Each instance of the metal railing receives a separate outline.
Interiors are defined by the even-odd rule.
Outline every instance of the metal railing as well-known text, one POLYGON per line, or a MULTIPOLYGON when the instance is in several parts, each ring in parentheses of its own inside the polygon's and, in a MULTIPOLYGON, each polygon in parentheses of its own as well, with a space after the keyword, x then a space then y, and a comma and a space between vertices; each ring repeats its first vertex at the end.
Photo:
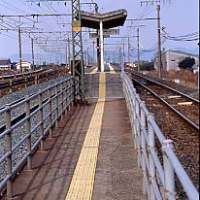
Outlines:
POLYGON ((163 134, 160 129, 156 123, 152 114, 147 109, 144 102, 141 100, 128 76, 122 72, 123 86, 123 90, 127 105, 133 133, 134 137, 134 145, 138 155, 138 167, 141 167, 143 172, 143 193, 147 195, 149 200, 160 200, 164 199, 171 200, 176 200, 176 188, 175 175, 176 175, 188 199, 193 200, 199 199, 199 194, 197 190, 190 179, 173 150, 173 141, 165 138, 163 134))
POLYGON ((0 126, 5 126, 4 131, 0 133, 0 191, 3 191, 6 187, 7 191, 7 197, 11 199, 13 195, 12 180, 15 176, 26 163, 27 165, 27 169, 31 171, 32 165, 32 156, 37 148, 44 149, 44 143, 46 137, 52 137, 52 129, 58 125, 58 121, 64 117, 64 116, 73 104, 74 98, 74 92, 73 81, 72 77, 65 77, 63 80, 52 85, 45 89, 31 95, 27 95, 22 101, 18 101, 12 104, 7 104, 4 108, 0 110, 0 126), (18 116, 23 116, 21 118, 18 116))

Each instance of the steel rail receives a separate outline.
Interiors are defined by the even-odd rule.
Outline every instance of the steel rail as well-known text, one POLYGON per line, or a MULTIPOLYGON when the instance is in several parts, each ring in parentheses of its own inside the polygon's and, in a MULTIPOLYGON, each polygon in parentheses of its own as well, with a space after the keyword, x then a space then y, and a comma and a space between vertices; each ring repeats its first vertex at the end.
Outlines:
POLYGON ((172 106, 166 101, 162 98, 156 93, 152 90, 143 84, 136 80, 137 79, 132 78, 133 81, 140 85, 147 90, 152 94, 155 96, 166 105, 180 117, 194 128, 195 128, 195 130, 199 131, 199 126, 193 122, 180 112, 172 106))
POLYGON ((184 93, 177 90, 168 86, 156 81, 143 76, 140 74, 133 72, 135 73, 131 72, 131 74, 133 74, 150 82, 160 86, 168 89, 174 92, 176 92, 176 93, 181 95, 197 103, 198 103, 200 102, 199 100, 192 97, 188 95, 184 94, 184 93))

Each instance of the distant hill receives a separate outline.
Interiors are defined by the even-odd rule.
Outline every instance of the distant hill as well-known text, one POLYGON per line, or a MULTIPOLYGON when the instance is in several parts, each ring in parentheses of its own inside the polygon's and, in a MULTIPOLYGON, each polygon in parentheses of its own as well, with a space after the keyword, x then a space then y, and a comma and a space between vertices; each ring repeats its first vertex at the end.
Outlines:
MULTIPOLYGON (((184 52, 186 53, 195 55, 199 57, 199 47, 193 48, 195 49, 190 49, 182 48, 176 47, 178 48, 170 49, 171 50, 184 52)), ((154 52, 144 52, 144 53, 141 51, 140 59, 143 60, 151 61, 156 57, 156 53, 154 52)), ((107 57, 111 57, 109 58, 118 62, 119 60, 118 55, 119 57, 119 53, 116 53, 114 50, 113 52, 107 53, 106 54, 105 59, 107 59, 107 57)), ((27 61, 32 62, 32 55, 30 54, 23 54, 22 56, 22 60, 26 60, 27 61)), ((18 54, 14 54, 10 56, 11 62, 17 62, 19 61, 19 57, 18 54)), ((133 61, 137 61, 137 52, 136 50, 133 54, 133 57, 131 57, 132 62, 133 61)), ((128 53, 126 51, 125 53, 126 57, 125 60, 129 59, 127 57, 128 53)), ((92 52, 89 52, 90 55, 88 56, 92 57, 92 52)), ((51 62, 57 62, 55 61, 51 60, 53 61, 51 62)), ((62 59, 65 60, 65 58, 62 59)), ((36 54, 35 57, 36 59, 36 54)))
MULTIPOLYGON (((32 62, 32 55, 30 54, 23 54, 22 56, 22 60, 26 60, 27 61, 32 62)), ((14 54, 10 56, 11 62, 19 62, 19 55, 18 54, 14 54)))
POLYGON ((199 47, 197 47, 195 48, 190 50, 183 48, 176 48, 173 50, 180 51, 191 54, 198 56, 199 56, 199 47))

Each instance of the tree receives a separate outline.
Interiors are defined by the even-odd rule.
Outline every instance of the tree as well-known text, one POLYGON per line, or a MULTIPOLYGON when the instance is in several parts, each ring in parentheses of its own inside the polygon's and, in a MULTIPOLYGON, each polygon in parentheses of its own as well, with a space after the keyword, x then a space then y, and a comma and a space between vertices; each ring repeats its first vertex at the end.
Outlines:
POLYGON ((195 63, 195 59, 190 57, 186 57, 186 58, 179 62, 179 63, 178 67, 182 69, 186 69, 187 70, 192 71, 192 67, 195 63))
POLYGON ((155 70, 154 65, 154 63, 152 62, 147 62, 149 63, 145 63, 141 64, 140 69, 142 71, 150 71, 155 70))

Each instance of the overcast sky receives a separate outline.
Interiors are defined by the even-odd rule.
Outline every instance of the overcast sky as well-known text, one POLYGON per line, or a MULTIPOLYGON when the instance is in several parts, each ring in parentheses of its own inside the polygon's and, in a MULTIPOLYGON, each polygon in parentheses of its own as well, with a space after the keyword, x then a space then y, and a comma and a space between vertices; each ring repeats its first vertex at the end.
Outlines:
MULTIPOLYGON (((62 42, 69 37, 70 39, 71 21, 71 3, 68 1, 53 1, 53 2, 42 0, 12 0, 0 0, 0 58, 8 58, 14 54, 18 54, 19 50, 18 39, 18 27, 21 26, 22 50, 22 54, 31 54, 31 42, 30 38, 34 38, 34 48, 35 54, 39 55, 40 53, 51 52, 54 47, 57 52, 64 52, 66 44, 62 42), (20 18, 16 15, 24 15, 27 14, 38 14, 42 15, 47 14, 69 14, 69 16, 53 17, 48 17, 20 18), (11 15, 14 17, 7 17, 11 15), (55 31, 55 33, 49 33, 55 31), (58 48, 63 50, 57 50, 58 48), (46 40, 51 40, 51 42, 46 40)), ((110 50, 119 48, 120 45, 124 43, 125 47, 127 46, 129 37, 132 58, 136 57, 137 47, 136 26, 144 25, 140 29, 140 47, 142 52, 152 52, 152 55, 156 53, 157 45, 157 20, 148 20, 148 18, 157 18, 157 12, 156 7, 158 3, 143 3, 147 1, 133 0, 81 0, 81 3, 97 3, 99 8, 99 13, 104 13, 120 9, 126 9, 128 14, 127 19, 135 19, 133 21, 127 20, 123 27, 119 27, 120 31, 120 35, 110 37, 122 37, 119 39, 113 38, 105 39, 105 49, 110 50)), ((190 51, 196 49, 196 53, 198 53, 198 41, 196 40, 199 36, 199 0, 161 0, 159 4, 160 4, 161 27, 164 27, 164 31, 161 31, 162 35, 162 49, 180 49, 184 49, 190 51)), ((88 33, 83 33, 84 42, 83 40, 84 49, 92 49, 92 40, 88 38, 88 33)), ((94 11, 93 4, 83 4, 80 9, 92 12, 94 11)))

